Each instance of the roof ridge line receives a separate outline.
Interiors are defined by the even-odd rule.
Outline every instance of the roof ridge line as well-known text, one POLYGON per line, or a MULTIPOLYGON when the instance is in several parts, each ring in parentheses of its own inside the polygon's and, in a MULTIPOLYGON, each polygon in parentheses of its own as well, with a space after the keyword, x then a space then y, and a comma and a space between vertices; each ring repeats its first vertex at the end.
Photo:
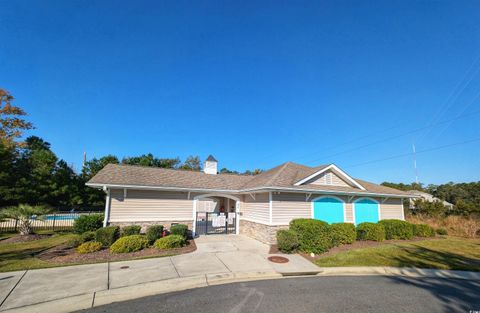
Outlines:
POLYGON ((281 174, 279 173, 282 173, 285 168, 292 162, 289 161, 284 164, 283 165, 276 174, 275 174, 264 184, 265 186, 269 184, 281 174))
MULTIPOLYGON (((104 168, 109 165, 119 166, 126 167, 134 167, 147 169, 164 170, 176 172, 191 172, 204 174, 208 175, 212 175, 214 174, 207 174, 203 172, 203 170, 198 171, 196 170, 185 169, 175 168, 166 168, 154 166, 142 165, 125 164, 119 163, 118 164, 114 163, 108 163, 108 164, 104 166, 104 168)), ((218 175, 245 177, 254 177, 255 175, 242 174, 228 173, 218 173, 214 175, 218 175)))

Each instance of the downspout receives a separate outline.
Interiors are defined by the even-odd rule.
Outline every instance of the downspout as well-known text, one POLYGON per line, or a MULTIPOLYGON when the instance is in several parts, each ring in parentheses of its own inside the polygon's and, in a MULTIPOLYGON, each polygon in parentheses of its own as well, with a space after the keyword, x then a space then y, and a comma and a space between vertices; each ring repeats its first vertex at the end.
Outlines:
POLYGON ((106 188, 106 195, 105 212, 104 216, 103 227, 105 227, 107 226, 110 214, 110 189, 107 189, 105 186, 104 191, 106 188))
POLYGON ((273 221, 273 216, 272 199, 272 193, 270 190, 269 195, 269 224, 271 225, 273 221))

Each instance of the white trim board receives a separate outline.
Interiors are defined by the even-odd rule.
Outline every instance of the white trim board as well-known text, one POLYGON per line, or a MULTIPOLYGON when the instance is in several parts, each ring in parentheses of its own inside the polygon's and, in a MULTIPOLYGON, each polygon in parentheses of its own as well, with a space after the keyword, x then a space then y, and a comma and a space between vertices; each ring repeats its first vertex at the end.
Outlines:
POLYGON ((355 186, 361 189, 362 190, 366 190, 362 185, 355 181, 355 180, 334 164, 330 164, 330 165, 301 180, 294 184, 296 186, 302 185, 304 183, 325 172, 329 170, 333 170, 333 171, 338 173, 339 174, 346 180, 355 186))

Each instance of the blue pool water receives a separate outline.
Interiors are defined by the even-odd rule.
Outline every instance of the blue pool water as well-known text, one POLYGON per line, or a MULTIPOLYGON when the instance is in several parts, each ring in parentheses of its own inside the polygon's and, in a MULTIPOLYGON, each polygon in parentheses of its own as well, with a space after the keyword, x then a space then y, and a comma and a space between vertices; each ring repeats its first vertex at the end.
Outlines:
POLYGON ((72 214, 70 215, 58 215, 54 216, 52 215, 48 215, 44 218, 47 220, 72 220, 76 219, 81 215, 76 214, 72 214))

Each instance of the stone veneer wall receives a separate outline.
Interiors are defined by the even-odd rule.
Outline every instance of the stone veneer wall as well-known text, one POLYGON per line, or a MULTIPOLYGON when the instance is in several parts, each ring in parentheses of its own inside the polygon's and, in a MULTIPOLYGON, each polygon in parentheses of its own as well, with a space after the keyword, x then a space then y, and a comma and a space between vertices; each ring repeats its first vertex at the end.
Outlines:
POLYGON ((283 229, 288 229, 288 225, 275 226, 271 226, 263 224, 253 222, 245 220, 240 220, 240 233, 248 236, 265 243, 270 244, 276 244, 276 231, 283 229))
POLYGON ((188 225, 188 229, 192 231, 193 224, 194 223, 190 220, 186 221, 162 221, 142 222, 112 222, 108 225, 124 227, 125 226, 136 225, 140 225, 141 227, 141 233, 145 232, 148 227, 152 225, 163 225, 166 229, 170 229, 172 223, 183 224, 188 225))

